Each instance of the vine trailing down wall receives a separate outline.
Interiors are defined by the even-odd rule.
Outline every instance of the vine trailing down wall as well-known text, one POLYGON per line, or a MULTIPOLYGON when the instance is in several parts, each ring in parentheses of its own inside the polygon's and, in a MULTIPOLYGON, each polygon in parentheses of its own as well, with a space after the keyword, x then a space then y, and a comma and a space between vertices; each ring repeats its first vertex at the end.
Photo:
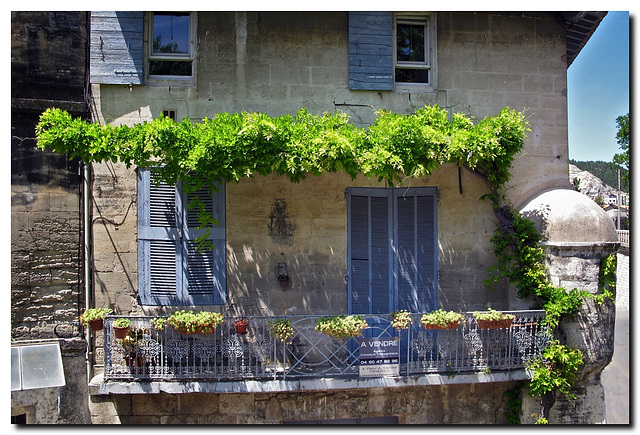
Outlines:
MULTIPOLYGON (((86 163, 113 161, 146 168, 155 167, 162 181, 171 184, 180 179, 188 194, 204 187, 214 188, 214 183, 270 174, 286 175, 293 182, 299 182, 308 175, 342 171, 354 178, 359 174, 393 183, 407 178, 428 175, 445 163, 454 163, 476 174, 487 184, 490 193, 484 196, 492 201, 498 225, 493 241, 499 262, 497 268, 490 271, 489 282, 496 282, 500 274, 517 286, 519 297, 538 296, 547 312, 547 320, 551 331, 557 326, 560 316, 578 310, 585 292, 555 288, 548 281, 540 238, 532 223, 510 207, 501 192, 510 179, 510 171, 514 157, 523 148, 528 124, 523 113, 506 108, 497 115, 477 121, 457 112, 449 119, 448 112, 436 106, 427 106, 411 114, 404 115, 382 110, 377 112, 375 123, 367 128, 354 127, 346 114, 339 112, 311 115, 303 108, 294 115, 272 117, 259 113, 222 113, 196 124, 186 119, 178 124, 165 116, 133 126, 102 126, 71 117, 68 113, 58 109, 47 109, 41 116, 36 132, 39 147, 80 159, 86 163)), ((530 390, 531 395, 554 395, 558 390, 568 394, 582 360, 581 352, 554 341, 536 367, 530 390)), ((195 200, 202 228, 217 223, 204 210, 203 204, 195 200)))

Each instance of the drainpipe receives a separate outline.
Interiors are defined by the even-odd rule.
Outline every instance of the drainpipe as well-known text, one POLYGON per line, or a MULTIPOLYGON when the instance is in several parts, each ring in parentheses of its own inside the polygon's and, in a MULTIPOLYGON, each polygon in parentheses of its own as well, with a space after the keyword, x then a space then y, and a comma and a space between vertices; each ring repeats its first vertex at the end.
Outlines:
MULTIPOLYGON (((83 218, 84 240, 83 246, 84 252, 84 281, 85 303, 85 310, 91 308, 91 251, 90 247, 91 235, 90 215, 91 211, 90 194, 90 165, 83 163, 83 218)), ((93 352, 91 337, 91 328, 87 327, 85 332, 87 343, 86 368, 87 372, 87 384, 91 381, 92 369, 91 359, 93 352)))

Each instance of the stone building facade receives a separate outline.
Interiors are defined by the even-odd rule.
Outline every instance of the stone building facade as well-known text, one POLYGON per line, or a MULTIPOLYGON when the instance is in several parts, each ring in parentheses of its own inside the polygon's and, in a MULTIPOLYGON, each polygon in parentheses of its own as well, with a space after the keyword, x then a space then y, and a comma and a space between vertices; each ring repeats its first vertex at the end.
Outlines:
MULTIPOLYGON (((426 105, 438 105, 450 113, 461 112, 479 119, 496 114, 506 106, 526 113, 531 128, 523 153, 515 159, 507 197, 518 210, 544 191, 571 189, 568 176, 566 69, 580 47, 570 49, 568 34, 584 15, 553 13, 462 12, 353 14, 346 12, 202 12, 170 15, 177 36, 180 22, 188 22, 188 43, 169 56, 156 50, 151 42, 164 35, 159 28, 167 14, 142 13, 92 13, 91 86, 93 119, 102 124, 131 125, 148 121, 162 114, 197 122, 221 112, 262 112, 275 117, 304 108, 311 113, 344 111, 355 125, 365 127, 373 122, 377 108, 408 114, 426 105), (388 33, 389 56, 393 62, 393 34, 399 26, 422 23, 428 61, 418 66, 430 77, 423 84, 393 82, 407 65, 395 62, 390 73, 353 73, 372 59, 372 52, 359 58, 357 48, 375 42, 356 39, 357 28, 378 26, 388 33), (112 24, 117 22, 127 53, 115 67, 109 64, 112 24), (154 68, 165 68, 168 60, 192 68, 175 78, 170 70, 153 74, 154 68), (362 85, 363 75, 375 82, 362 85)), ((142 171, 113 162, 91 165, 92 296, 96 307, 109 307, 118 315, 160 315, 178 309, 211 309, 231 316, 345 315, 351 303, 349 262, 350 202, 358 189, 431 189, 435 203, 436 290, 432 308, 466 311, 487 309, 522 310, 533 308, 533 301, 517 299, 511 289, 488 290, 482 283, 488 267, 495 264, 491 237, 496 226, 490 203, 478 199, 489 191, 474 175, 449 164, 422 179, 408 179, 396 187, 360 176, 353 180, 343 173, 324 174, 295 184, 277 175, 248 177, 224 185, 224 302, 196 306, 147 303, 141 260, 142 171), (283 286, 274 270, 284 263, 290 280, 283 286)), ((90 384, 91 421, 97 423, 277 423, 394 417, 398 423, 503 423, 506 400, 502 395, 527 377, 525 373, 440 374, 369 381, 356 380, 193 382, 103 382, 100 373, 104 362, 102 335, 89 342, 96 376, 90 384)), ((573 412, 584 424, 602 421, 600 412, 589 398, 573 412)), ((594 13, 591 30, 580 35, 584 43, 603 15, 594 13)), ((523 415, 523 423, 534 422, 528 415, 523 415)), ((588 239, 586 243, 612 242, 588 239)))

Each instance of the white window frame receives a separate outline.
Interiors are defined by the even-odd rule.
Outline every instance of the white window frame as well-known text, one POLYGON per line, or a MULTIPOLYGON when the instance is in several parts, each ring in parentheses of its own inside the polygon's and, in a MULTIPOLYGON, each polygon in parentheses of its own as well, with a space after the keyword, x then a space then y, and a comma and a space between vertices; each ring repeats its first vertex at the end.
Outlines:
POLYGON ((394 14, 393 27, 393 35, 394 83, 396 91, 414 91, 418 90, 422 91, 435 90, 436 84, 436 23, 435 14, 431 13, 417 12, 399 12, 394 14), (420 62, 398 61, 397 56, 397 27, 398 23, 402 24, 423 25, 425 28, 425 62, 420 62), (396 68, 405 69, 420 69, 427 70, 429 75, 429 79, 427 83, 407 83, 395 81, 396 68))
POLYGON ((153 23, 154 17, 154 12, 148 12, 145 16, 145 73, 146 84, 153 85, 188 86, 195 86, 196 68, 197 13, 193 12, 189 12, 189 22, 190 26, 189 33, 189 54, 177 53, 171 53, 153 54, 154 27, 153 23), (186 76, 160 75, 150 75, 150 61, 160 61, 164 60, 173 60, 190 61, 192 64, 191 75, 186 76))

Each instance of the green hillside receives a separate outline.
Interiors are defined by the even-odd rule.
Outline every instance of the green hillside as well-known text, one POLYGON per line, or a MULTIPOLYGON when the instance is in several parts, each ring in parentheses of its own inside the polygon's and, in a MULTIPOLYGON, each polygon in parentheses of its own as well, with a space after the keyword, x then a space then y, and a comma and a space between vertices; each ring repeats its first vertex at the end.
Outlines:
MULTIPOLYGON (((570 159, 569 162, 582 170, 587 171, 599 178, 606 184, 611 187, 617 189, 618 185, 618 176, 617 169, 612 167, 611 163, 602 161, 575 161, 570 159)), ((621 182, 621 191, 629 194, 629 188, 628 183, 621 182)), ((628 170, 622 169, 621 175, 625 175, 628 170)))

